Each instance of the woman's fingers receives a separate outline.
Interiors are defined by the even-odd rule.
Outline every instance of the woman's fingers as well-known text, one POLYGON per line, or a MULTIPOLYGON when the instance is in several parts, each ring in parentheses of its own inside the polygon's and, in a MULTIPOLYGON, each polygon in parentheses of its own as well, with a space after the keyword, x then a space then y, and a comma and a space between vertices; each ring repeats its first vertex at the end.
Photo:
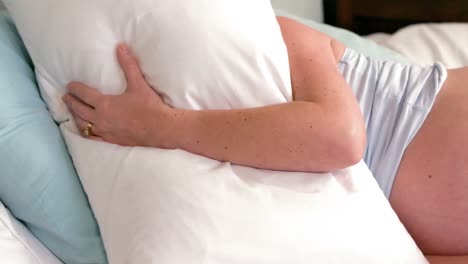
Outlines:
MULTIPOLYGON (((82 119, 82 118, 76 116, 74 117, 77 127, 82 134, 84 135, 87 128, 90 123, 93 127, 90 129, 94 128, 94 125, 90 122, 82 119)), ((95 134, 95 132, 93 129, 93 134, 95 134)))
POLYGON ((139 66, 137 59, 133 55, 128 46, 124 44, 120 44, 117 49, 117 56, 121 67, 124 72, 127 79, 128 90, 132 90, 134 88, 138 88, 139 85, 145 81, 143 74, 139 66))
POLYGON ((103 140, 96 132, 95 124, 91 124, 91 123, 82 119, 79 117, 75 117, 75 122, 77 126, 78 129, 82 135, 90 139, 101 141, 103 141, 103 140), (86 135, 85 132, 89 124, 90 124, 92 125, 89 136, 86 135))
POLYGON ((99 91, 81 83, 77 82, 72 82, 67 85, 67 86, 69 93, 73 95, 80 100, 85 103, 92 107, 95 107, 97 103, 102 96, 102 95, 99 91))
POLYGON ((87 120, 93 124, 96 120, 94 109, 88 105, 84 103, 72 95, 66 94, 63 98, 63 100, 66 104, 70 111, 72 112, 73 116, 81 118, 83 120, 87 120))

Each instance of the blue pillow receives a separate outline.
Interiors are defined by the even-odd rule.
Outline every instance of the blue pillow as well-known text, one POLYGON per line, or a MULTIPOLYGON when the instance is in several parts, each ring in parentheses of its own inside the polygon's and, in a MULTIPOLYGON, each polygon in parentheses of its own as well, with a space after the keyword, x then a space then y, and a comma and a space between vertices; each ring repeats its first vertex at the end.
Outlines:
POLYGON ((11 211, 19 219, 58 257, 67 264, 95 264, 108 263, 97 225, 57 125, 53 121, 39 95, 31 62, 13 23, 5 11, 0 11, 0 199, 11 211))

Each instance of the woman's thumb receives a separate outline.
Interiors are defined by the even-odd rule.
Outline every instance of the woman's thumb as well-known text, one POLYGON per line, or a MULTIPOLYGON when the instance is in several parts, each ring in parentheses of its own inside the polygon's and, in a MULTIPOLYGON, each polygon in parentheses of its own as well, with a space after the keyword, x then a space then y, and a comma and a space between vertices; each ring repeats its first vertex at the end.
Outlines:
POLYGON ((136 88, 143 80, 144 82, 144 77, 137 60, 134 56, 129 47, 125 44, 119 44, 117 48, 117 55, 119 63, 126 76, 128 89, 136 88))

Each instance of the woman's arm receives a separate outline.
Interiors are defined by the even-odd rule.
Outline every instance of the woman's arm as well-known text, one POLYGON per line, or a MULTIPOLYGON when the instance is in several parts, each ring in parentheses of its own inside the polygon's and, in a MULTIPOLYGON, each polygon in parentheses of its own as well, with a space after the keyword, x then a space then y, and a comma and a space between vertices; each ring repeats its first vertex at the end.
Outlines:
MULTIPOLYGON (((172 148, 178 148, 215 159, 258 168, 278 170, 297 171, 323 172, 346 167, 357 163, 362 157, 363 148, 359 144, 363 141, 358 124, 349 126, 347 122, 334 115, 339 113, 326 113, 327 109, 315 103, 305 102, 294 102, 285 104, 242 110, 177 111, 175 125, 177 131, 174 135, 172 148)), ((154 123, 156 131, 158 125, 154 123)))
POLYGON ((278 18, 288 50, 295 102, 244 110, 198 111, 179 111, 175 120, 178 126, 174 147, 216 159, 259 168, 294 171, 327 171, 343 168, 357 163, 362 157, 366 142, 364 124, 358 104, 351 90, 338 71, 332 45, 332 39, 292 20, 278 18))
POLYGON ((295 102, 243 110, 215 110, 197 111, 174 109, 167 106, 144 79, 136 60, 123 45, 118 50, 118 59, 127 77, 128 89, 124 94, 116 96, 101 95, 94 89, 78 83, 71 83, 69 87, 70 95, 65 96, 64 100, 74 115, 80 130, 86 129, 87 122, 94 123, 93 132, 104 140, 113 143, 132 146, 149 146, 161 148, 179 148, 215 159, 258 168, 280 170, 320 172, 343 168, 356 163, 361 159, 365 144, 365 130, 361 114, 355 98, 338 71, 330 39, 294 21, 279 19, 289 54, 295 102))

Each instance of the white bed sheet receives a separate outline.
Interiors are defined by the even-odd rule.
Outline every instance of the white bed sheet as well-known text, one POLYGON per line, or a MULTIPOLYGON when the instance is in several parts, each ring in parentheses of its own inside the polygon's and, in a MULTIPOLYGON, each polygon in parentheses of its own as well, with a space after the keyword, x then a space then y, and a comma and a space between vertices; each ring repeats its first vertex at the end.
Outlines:
POLYGON ((25 226, 12 216, 9 210, 5 207, 0 200, 0 263, 4 264, 61 264, 62 262, 56 257, 38 240, 33 235, 25 226))
POLYGON ((457 67, 468 66, 468 47, 466 43, 468 43, 468 23, 440 23, 436 24, 422 24, 406 27, 391 35, 379 33, 368 36, 368 38, 373 40, 382 45, 398 52, 408 59, 412 62, 422 65, 431 64, 435 62, 440 62, 448 68, 453 68, 457 67))

